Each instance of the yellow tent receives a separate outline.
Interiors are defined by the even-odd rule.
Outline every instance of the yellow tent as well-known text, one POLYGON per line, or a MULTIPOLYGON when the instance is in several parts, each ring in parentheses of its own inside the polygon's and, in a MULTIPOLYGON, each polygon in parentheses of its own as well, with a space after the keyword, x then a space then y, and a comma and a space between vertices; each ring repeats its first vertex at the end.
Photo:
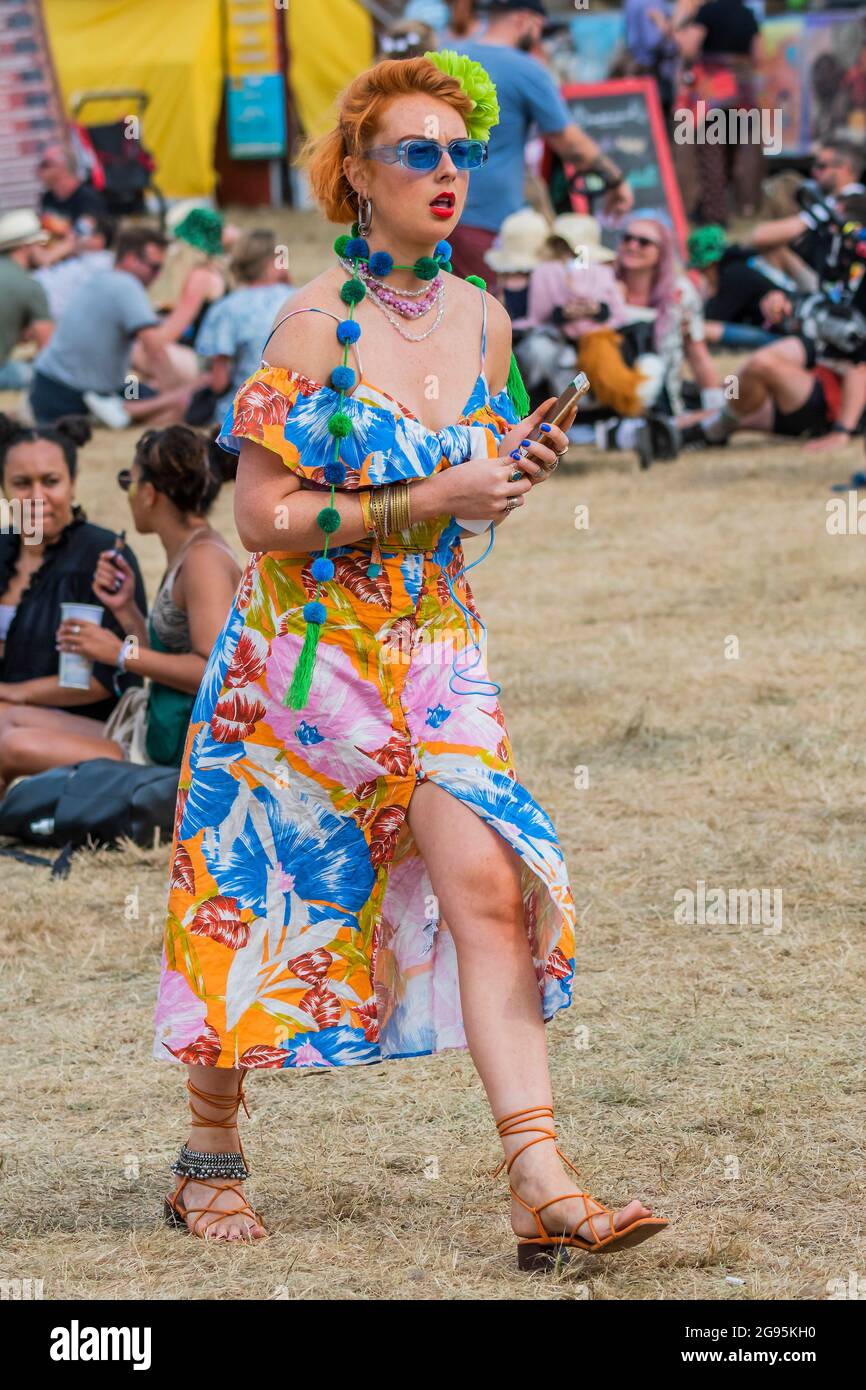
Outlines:
MULTIPOLYGON (((207 196, 213 192, 215 177, 213 160, 215 136, 222 98, 221 0, 42 0, 53 56, 65 101, 85 89, 142 88, 151 98, 142 123, 142 138, 157 160, 156 182, 167 197, 207 196)), ((92 124, 130 114, 129 103, 100 103, 86 108, 83 120, 92 124)))
POLYGON ((290 57, 290 81, 299 116, 307 133, 315 137, 324 133, 333 125, 333 102, 337 94, 358 73, 373 63, 375 54, 372 20, 368 11, 356 0, 299 0, 287 8, 286 23, 290 57))

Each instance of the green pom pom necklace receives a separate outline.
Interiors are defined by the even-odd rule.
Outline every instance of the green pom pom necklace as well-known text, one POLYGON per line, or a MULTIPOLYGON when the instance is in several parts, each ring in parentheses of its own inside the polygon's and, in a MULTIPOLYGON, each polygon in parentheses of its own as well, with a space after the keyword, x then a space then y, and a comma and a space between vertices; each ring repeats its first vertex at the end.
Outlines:
MULTIPOLYGON (((343 350, 341 362, 332 374, 333 388, 339 396, 338 406, 326 423, 334 442, 333 458, 324 468, 324 481, 331 485, 329 504, 318 513, 316 521, 325 538, 322 554, 314 561, 313 571, 316 582, 315 598, 302 607, 306 625, 303 645, 283 704, 294 709, 303 709, 307 702, 314 671, 316 651, 327 611, 320 598, 322 587, 333 575, 333 565, 326 559, 331 535, 336 533, 341 523, 339 510, 335 506, 335 488, 346 479, 346 468, 340 457, 341 440, 348 438, 352 430, 352 417, 344 408, 347 393, 354 383, 354 373, 348 364, 350 346, 361 337, 361 329, 354 317, 355 308, 365 297, 366 287, 358 275, 358 267, 363 263, 376 278, 385 278, 394 269, 411 269, 420 280, 431 280, 441 270, 451 272, 451 247, 447 241, 439 241, 432 256, 419 258, 411 265, 396 265, 389 253, 380 250, 371 255, 366 240, 361 236, 357 222, 352 225, 351 235, 342 234, 334 241, 334 251, 340 259, 353 262, 353 274, 341 286, 340 297, 348 306, 348 316, 337 324, 336 337, 343 350)), ((513 353, 507 390, 521 419, 528 413, 529 403, 513 353)), ((368 577, 375 578, 382 569, 381 554, 377 541, 367 571, 368 577)), ((467 280, 485 289, 485 281, 470 275, 467 280)))
MULTIPOLYGON (((376 278, 383 278, 396 269, 412 269, 420 280, 431 280, 450 259, 451 249, 447 242, 439 242, 432 257, 421 257, 411 266, 396 265, 388 253, 381 251, 371 254, 366 240, 361 236, 357 222, 352 225, 351 235, 342 234, 336 238, 333 249, 338 257, 353 262, 353 273, 341 286, 340 297, 348 306, 348 316, 337 324, 336 336, 343 349, 342 360, 332 374, 333 389, 339 394, 339 404, 326 423, 334 442, 334 455, 324 470, 324 479, 331 487, 329 504, 318 513, 316 521, 325 538, 322 554, 314 563, 314 572, 334 574, 327 559, 330 537, 337 532, 341 523, 340 513, 334 504, 336 487, 346 480, 346 468, 339 456, 341 440, 348 438, 352 431, 352 416, 343 408, 347 394, 354 384, 354 373, 348 364, 350 346, 359 339, 362 330, 354 317, 355 308, 366 296, 366 287, 358 275, 358 267, 363 263, 376 278)), ((283 705, 300 710, 306 706, 314 671, 316 650, 326 616, 326 609, 320 598, 322 587, 328 580, 317 576, 315 597, 302 608, 306 625, 303 645, 283 705)), ((368 577, 375 577, 381 570, 381 554, 367 568, 368 577)))

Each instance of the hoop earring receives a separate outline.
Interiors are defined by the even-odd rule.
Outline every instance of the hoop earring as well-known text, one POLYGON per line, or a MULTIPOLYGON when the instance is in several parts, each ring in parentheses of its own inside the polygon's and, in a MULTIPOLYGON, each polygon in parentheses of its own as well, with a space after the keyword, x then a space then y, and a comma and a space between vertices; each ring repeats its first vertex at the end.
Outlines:
POLYGON ((366 237, 370 232, 372 225, 372 200, 359 195, 358 206, 358 215, 357 219, 359 236, 366 237))

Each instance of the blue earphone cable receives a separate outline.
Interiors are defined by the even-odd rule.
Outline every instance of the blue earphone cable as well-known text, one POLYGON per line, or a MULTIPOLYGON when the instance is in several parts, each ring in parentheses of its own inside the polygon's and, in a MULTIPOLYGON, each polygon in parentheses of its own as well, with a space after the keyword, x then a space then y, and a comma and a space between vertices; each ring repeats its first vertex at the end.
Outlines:
POLYGON ((453 579, 446 572, 446 582, 451 598, 463 612, 467 633, 471 639, 470 647, 475 649, 475 658, 467 668, 461 670, 457 668, 457 652, 452 659, 452 672, 449 678, 449 689, 454 693, 462 695, 480 694, 497 697, 503 688, 497 682, 481 677, 470 676, 466 673, 473 669, 481 659, 481 648, 470 627, 470 620, 473 616, 481 629, 482 639, 486 637, 487 627, 481 618, 474 616, 455 594, 453 584, 456 579, 463 577, 469 570, 486 558, 493 546, 495 535, 495 527, 491 521, 489 529, 490 537, 486 550, 472 564, 462 566, 453 579), (453 684, 455 676, 469 683, 471 688, 467 690, 456 690, 453 684), (476 690, 472 687, 485 686, 489 688, 484 691, 476 690))

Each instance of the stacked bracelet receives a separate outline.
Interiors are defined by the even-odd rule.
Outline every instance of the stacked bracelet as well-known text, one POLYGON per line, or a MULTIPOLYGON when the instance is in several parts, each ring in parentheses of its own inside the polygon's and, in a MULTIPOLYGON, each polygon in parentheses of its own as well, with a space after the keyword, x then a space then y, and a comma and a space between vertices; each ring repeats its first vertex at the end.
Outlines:
POLYGON ((406 481, 360 491, 359 496, 365 531, 373 537, 372 560, 367 572, 373 578, 380 572, 382 565, 381 545, 392 532, 402 532, 410 529, 411 517, 409 496, 410 484, 406 481))

